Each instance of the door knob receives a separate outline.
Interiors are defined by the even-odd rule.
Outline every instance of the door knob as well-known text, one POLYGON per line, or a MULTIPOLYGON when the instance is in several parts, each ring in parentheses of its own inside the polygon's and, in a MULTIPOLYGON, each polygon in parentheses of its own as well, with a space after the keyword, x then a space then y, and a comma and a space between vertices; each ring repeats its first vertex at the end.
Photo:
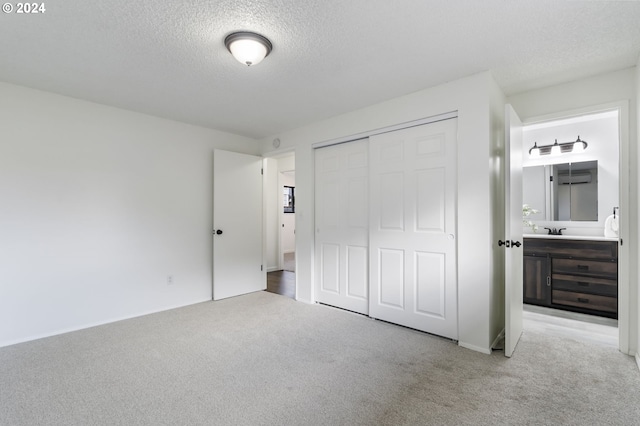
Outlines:
POLYGON ((500 247, 506 244, 506 242, 501 240, 499 240, 498 243, 499 247, 500 247))
POLYGON ((220 235, 224 232, 223 231, 219 229, 215 231, 215 234, 220 235))
POLYGON ((512 247, 516 246, 514 247, 519 247, 521 246, 521 242, 519 241, 513 241, 512 239, 511 244, 512 247))

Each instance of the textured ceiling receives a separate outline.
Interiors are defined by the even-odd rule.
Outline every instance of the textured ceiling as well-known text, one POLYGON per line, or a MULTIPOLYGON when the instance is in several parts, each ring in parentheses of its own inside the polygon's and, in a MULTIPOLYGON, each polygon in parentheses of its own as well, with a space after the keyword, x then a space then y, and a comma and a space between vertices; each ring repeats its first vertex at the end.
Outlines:
POLYGON ((635 65, 640 51, 640 1, 483 0, 230 0, 210 1, 188 0, 148 0, 135 2, 122 0, 45 0, 46 12, 38 15, 0 14, 0 80, 257 138, 276 133, 489 69, 507 94, 514 93, 635 65), (222 42, 227 33, 247 29, 267 36, 275 47, 270 56, 257 66, 246 68, 233 59, 222 42))

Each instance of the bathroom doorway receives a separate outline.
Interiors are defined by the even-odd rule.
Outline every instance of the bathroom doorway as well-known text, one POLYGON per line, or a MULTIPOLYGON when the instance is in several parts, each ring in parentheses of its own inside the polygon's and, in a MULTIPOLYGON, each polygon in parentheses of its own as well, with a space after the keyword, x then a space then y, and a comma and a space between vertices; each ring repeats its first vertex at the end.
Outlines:
POLYGON ((618 348, 628 354, 629 306, 628 248, 624 243, 628 233, 628 137, 622 137, 624 125, 628 122, 628 112, 624 104, 612 104, 586 110, 570 112, 527 122, 523 129, 523 203, 524 249, 524 329, 618 348), (591 259, 590 249, 600 244, 611 248, 607 254, 591 259), (566 251, 566 245, 572 245, 574 252, 566 251), (595 270, 604 264, 606 271, 595 270), (549 247, 549 253, 544 253, 544 246, 549 247), (559 244, 563 247, 558 250, 554 247, 559 244), (567 268, 570 264, 574 271, 567 268))

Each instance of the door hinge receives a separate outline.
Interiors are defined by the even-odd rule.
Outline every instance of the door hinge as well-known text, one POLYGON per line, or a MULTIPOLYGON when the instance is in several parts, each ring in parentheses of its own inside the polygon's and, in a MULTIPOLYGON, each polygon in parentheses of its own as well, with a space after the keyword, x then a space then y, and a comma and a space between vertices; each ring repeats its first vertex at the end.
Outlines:
POLYGON ((549 178, 550 182, 553 182, 553 176, 550 176, 549 178))
POLYGON ((261 271, 263 271, 263 265, 261 265, 261 271))
POLYGON ((261 167, 261 175, 265 174, 263 173, 264 171, 263 167, 262 169, 261 167))

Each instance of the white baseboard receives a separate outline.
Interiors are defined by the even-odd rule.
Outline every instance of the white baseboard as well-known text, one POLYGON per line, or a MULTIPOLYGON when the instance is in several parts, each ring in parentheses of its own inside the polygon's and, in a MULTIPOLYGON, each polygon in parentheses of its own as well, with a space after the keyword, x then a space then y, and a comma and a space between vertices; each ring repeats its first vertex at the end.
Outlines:
POLYGON ((479 352, 489 355, 492 353, 491 349, 489 348, 484 348, 458 341, 458 345, 467 349, 473 350, 479 352))
POLYGON ((639 369, 640 369, 640 353, 636 353, 635 356, 636 363, 639 369))
POLYGON ((27 342, 44 338, 51 337, 77 331, 104 325, 135 318, 166 311, 176 309, 201 303, 212 302, 210 298, 198 300, 182 304, 172 305, 156 309, 142 311, 138 313, 110 318, 100 321, 82 324, 45 333, 28 336, 26 337, 0 343, 0 347, 4 347, 27 342))

